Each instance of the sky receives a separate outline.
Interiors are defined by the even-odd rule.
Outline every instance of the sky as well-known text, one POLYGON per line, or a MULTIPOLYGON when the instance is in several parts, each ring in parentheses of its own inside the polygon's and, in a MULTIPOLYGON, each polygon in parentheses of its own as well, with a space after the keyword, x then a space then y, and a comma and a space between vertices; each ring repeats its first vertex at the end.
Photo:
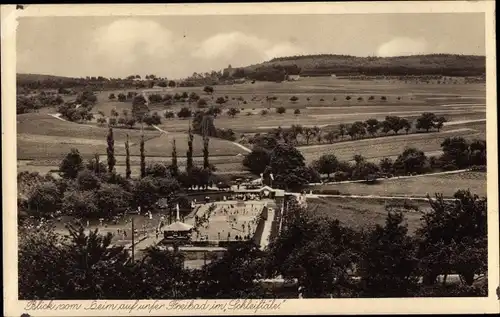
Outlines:
POLYGON ((99 17, 23 17, 18 19, 17 38, 17 72, 77 77, 89 76, 124 77, 133 74, 151 74, 172 79, 184 78, 195 72, 206 72, 223 69, 230 64, 235 67, 260 63, 276 57, 312 54, 339 54, 359 56, 393 56, 438 53, 485 55, 485 32, 484 13, 443 13, 421 14, 361 14, 295 15, 183 16, 99 17))

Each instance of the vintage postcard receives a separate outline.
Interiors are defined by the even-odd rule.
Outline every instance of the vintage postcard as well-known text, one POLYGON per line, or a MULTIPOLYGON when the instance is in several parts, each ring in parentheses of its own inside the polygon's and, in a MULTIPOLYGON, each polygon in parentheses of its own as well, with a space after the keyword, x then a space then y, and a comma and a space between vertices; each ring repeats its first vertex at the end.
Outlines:
POLYGON ((4 290, 5 316, 110 316, 439 313, 500 313, 498 209, 496 69, 494 1, 393 2, 91 5, 2 5, 1 33, 4 290))

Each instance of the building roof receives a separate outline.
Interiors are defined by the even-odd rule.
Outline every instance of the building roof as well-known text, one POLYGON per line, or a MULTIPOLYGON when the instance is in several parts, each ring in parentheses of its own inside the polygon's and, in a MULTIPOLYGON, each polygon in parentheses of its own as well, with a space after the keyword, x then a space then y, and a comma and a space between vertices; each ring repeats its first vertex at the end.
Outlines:
POLYGON ((189 231, 193 229, 193 226, 183 223, 179 221, 177 221, 167 226, 164 230, 165 231, 177 231, 175 232, 184 231, 189 231))

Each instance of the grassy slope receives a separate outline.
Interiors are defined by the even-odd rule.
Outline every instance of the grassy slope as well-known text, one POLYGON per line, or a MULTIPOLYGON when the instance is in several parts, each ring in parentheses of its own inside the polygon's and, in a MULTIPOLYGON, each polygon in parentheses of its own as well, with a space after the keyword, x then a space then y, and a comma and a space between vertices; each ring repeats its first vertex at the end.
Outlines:
POLYGON ((365 195, 370 195, 375 194, 384 196, 419 196, 424 197, 428 194, 441 193, 448 197, 452 197, 455 192, 459 189, 470 189, 472 193, 482 196, 486 196, 486 173, 482 172, 465 172, 460 174, 433 175, 421 177, 404 179, 385 180, 373 185, 358 183, 334 184, 317 186, 323 189, 332 189, 339 190, 342 194, 365 195))
POLYGON ((461 125, 450 127, 448 130, 440 132, 416 134, 391 136, 372 139, 349 141, 323 145, 311 146, 302 146, 298 148, 303 154, 309 163, 327 153, 333 153, 341 160, 351 160, 355 154, 362 154, 365 158, 377 160, 384 157, 393 157, 399 155, 407 147, 414 147, 428 153, 436 152, 441 150, 441 144, 447 137, 460 136, 470 139, 479 138, 484 138, 484 134, 480 131, 466 130, 461 130, 461 125))
MULTIPOLYGON (((385 207, 386 201, 379 199, 365 200, 367 199, 343 198, 319 198, 317 199, 307 199, 308 209, 313 213, 320 216, 324 216, 337 219, 343 224, 356 230, 369 229, 377 224, 384 225, 387 214, 385 207)), ((414 233, 420 224, 421 212, 409 211, 404 213, 410 234, 414 233)), ((422 201, 420 202, 412 202, 412 204, 419 206, 420 210, 425 210, 429 208, 429 203, 422 201)), ((405 202, 401 199, 400 203, 405 202)))

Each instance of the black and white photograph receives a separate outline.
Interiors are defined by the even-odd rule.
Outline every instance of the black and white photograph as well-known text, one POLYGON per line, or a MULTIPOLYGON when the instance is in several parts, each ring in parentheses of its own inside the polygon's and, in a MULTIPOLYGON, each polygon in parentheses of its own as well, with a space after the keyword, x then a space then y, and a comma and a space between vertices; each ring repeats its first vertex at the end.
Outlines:
POLYGON ((4 258, 13 259, 11 275, 14 302, 21 306, 13 311, 37 316, 74 315, 101 312, 112 314, 164 314, 197 310, 198 314, 283 313, 292 302, 296 312, 316 312, 309 299, 323 299, 334 314, 336 299, 430 299, 454 298, 466 305, 470 299, 485 300, 473 309, 492 310, 498 284, 498 224, 495 63, 492 4, 482 0, 473 3, 456 2, 457 11, 436 9, 439 2, 417 3, 423 10, 411 12, 410 3, 398 4, 404 11, 349 12, 350 2, 321 12, 317 3, 302 4, 312 13, 280 12, 280 4, 272 4, 276 10, 245 13, 244 4, 227 4, 239 12, 218 13, 217 8, 190 14, 190 6, 163 5, 141 12, 142 5, 108 5, 84 15, 85 5, 53 5, 54 15, 42 5, 27 5, 2 12, 2 29, 9 17, 16 25, 2 32, 2 42, 11 40, 14 52, 2 54, 2 95, 2 127, 11 126, 11 143, 1 151, 17 166, 4 166, 4 196, 12 202, 2 216, 10 219, 9 240, 4 242, 4 258), (4 86, 11 95, 6 103, 4 86), (13 71, 3 71, 7 62, 13 71))

